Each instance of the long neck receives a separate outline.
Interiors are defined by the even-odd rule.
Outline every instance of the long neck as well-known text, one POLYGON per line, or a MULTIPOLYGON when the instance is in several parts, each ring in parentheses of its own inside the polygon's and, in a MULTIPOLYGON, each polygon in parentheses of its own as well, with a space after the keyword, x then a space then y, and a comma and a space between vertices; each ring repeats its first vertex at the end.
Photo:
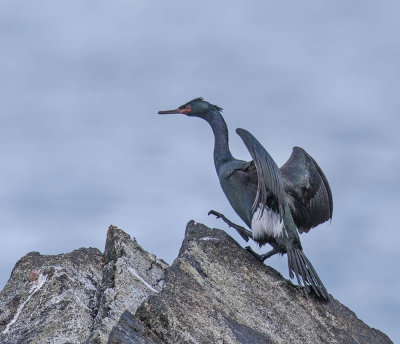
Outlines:
POLYGON ((212 128, 214 135, 215 139, 214 150, 214 161, 217 173, 222 164, 228 161, 234 159, 229 149, 228 136, 228 131, 227 126, 222 116, 219 111, 213 110, 210 114, 210 116, 206 119, 212 128))

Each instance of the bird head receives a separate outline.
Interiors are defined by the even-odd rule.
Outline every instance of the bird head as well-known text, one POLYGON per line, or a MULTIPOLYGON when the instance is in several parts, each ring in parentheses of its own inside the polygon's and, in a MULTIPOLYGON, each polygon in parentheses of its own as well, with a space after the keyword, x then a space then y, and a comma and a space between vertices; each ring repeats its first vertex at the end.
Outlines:
POLYGON ((196 98, 182 105, 174 110, 159 111, 158 114, 184 114, 188 116, 204 118, 205 119, 212 110, 222 111, 222 108, 221 108, 206 101, 202 98, 196 98))

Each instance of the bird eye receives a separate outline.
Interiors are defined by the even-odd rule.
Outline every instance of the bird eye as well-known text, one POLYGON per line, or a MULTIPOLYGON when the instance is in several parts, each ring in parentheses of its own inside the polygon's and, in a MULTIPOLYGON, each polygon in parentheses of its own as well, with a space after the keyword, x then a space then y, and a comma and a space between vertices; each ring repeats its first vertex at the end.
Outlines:
POLYGON ((180 109, 180 113, 182 113, 186 114, 190 113, 192 109, 191 105, 183 105, 178 109, 180 109))

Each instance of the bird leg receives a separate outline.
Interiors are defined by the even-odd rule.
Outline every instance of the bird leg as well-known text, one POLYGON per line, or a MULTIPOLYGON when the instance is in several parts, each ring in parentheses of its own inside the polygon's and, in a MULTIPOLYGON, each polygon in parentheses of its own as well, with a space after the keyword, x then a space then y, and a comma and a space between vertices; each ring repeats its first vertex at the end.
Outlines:
POLYGON ((215 215, 217 219, 220 218, 226 223, 229 225, 227 226, 234 228, 245 241, 248 242, 249 238, 252 238, 252 232, 241 226, 235 224, 226 218, 224 215, 213 210, 210 210, 208 214, 209 215, 215 215))
POLYGON ((264 254, 261 254, 261 255, 257 253, 249 246, 245 247, 245 249, 254 256, 254 257, 262 262, 263 262, 268 258, 279 252, 277 250, 273 249, 270 251, 264 254))

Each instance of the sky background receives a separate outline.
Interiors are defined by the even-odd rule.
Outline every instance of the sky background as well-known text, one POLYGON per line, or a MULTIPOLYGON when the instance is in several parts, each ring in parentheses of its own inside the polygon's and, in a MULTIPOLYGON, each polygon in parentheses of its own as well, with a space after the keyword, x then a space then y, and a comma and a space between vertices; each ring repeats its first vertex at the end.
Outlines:
MULTIPOLYGON (((213 136, 208 124, 199 119, 180 116, 157 116, 157 110, 174 108, 198 96, 224 108, 223 114, 230 129, 231 150, 235 157, 250 161, 250 156, 234 129, 241 127, 253 133, 281 166, 288 158, 294 145, 303 147, 317 160, 329 180, 334 198, 333 223, 322 225, 301 237, 304 249, 330 293, 351 309, 366 323, 387 333, 394 342, 400 342, 399 260, 400 181, 400 96, 400 3, 396 1, 307 1, 204 1, 197 3, 186 1, 31 1, 3 0, 0 5, 0 229, 0 289, 4 286, 16 261, 31 250, 45 254, 56 254, 90 246, 103 249, 108 225, 117 225, 134 237, 147 250, 172 264, 181 245, 186 223, 191 219, 226 230, 244 246, 243 240, 220 222, 206 215, 210 209, 218 210, 237 223, 242 222, 230 207, 220 188, 213 164, 213 136)), ((287 256, 270 258, 267 262, 287 276, 287 256)))

